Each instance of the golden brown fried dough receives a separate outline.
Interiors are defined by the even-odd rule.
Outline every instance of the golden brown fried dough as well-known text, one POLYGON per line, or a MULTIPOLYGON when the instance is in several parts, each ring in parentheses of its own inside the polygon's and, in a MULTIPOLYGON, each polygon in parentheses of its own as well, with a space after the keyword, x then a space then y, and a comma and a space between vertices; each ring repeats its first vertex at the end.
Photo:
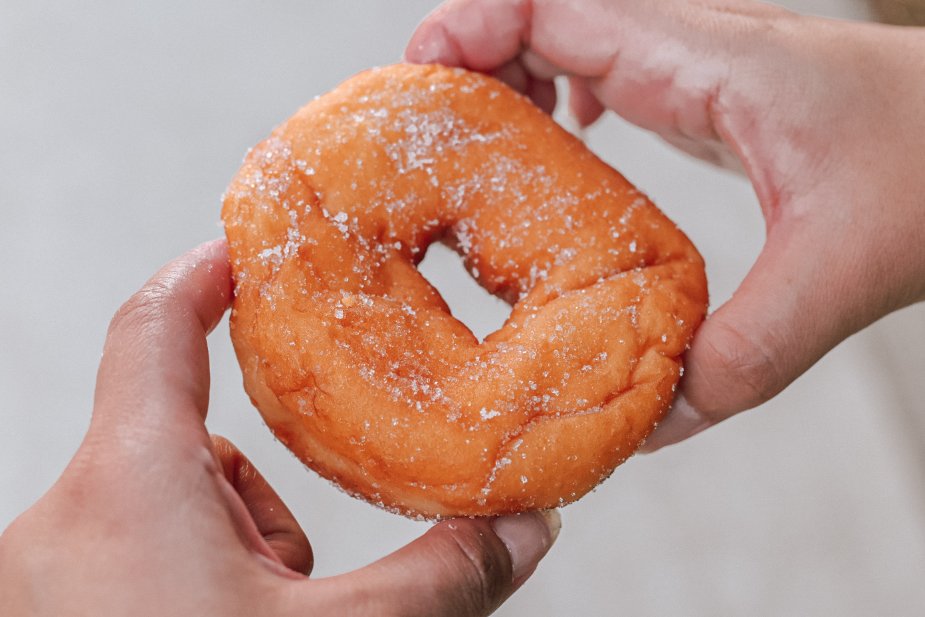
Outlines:
POLYGON ((680 357, 704 315, 707 298, 703 261, 688 239, 647 198, 525 98, 487 75, 436 66, 397 65, 364 72, 304 107, 250 152, 225 195, 223 213, 237 289, 230 325, 246 389, 272 430, 305 464, 354 495, 401 513, 429 517, 502 514, 558 506, 574 501, 596 486, 636 449, 669 406, 681 369, 680 357), (450 312, 441 297, 414 267, 433 241, 448 240, 481 286, 514 304, 507 323, 480 343, 450 312))

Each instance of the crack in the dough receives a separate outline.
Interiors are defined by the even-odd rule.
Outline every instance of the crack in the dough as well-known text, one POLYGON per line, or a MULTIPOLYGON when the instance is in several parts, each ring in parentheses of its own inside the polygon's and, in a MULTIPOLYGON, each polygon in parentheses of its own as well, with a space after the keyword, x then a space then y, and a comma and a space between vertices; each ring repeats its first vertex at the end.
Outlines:
POLYGON ((505 466, 500 463, 505 460, 511 461, 509 457, 513 448, 512 442, 525 435, 532 426, 546 420, 553 421, 587 415, 595 415, 603 412, 605 408, 618 398, 630 392, 642 384, 633 382, 631 377, 629 386, 613 393, 604 399, 593 411, 586 409, 549 413, 540 411, 533 414, 515 430, 506 435, 499 445, 494 457, 492 466, 478 493, 483 496, 487 496, 491 490, 491 486, 497 478, 497 472, 505 466))
MULTIPOLYGON (((642 384, 636 382, 634 377, 637 369, 639 360, 653 347, 651 346, 639 347, 634 355, 633 364, 629 372, 628 385, 610 394, 596 406, 597 410, 592 412, 588 409, 561 411, 550 413, 546 410, 540 410, 532 414, 514 430, 505 435, 496 449, 491 468, 488 473, 478 493, 483 497, 490 493, 492 485, 496 479, 497 473, 504 466, 500 463, 509 458, 511 443, 527 432, 530 427, 544 420, 557 420, 585 415, 600 413, 614 401, 642 384)), ((639 325, 635 320, 630 320, 631 325, 639 338, 640 334, 639 325)), ((630 304, 625 309, 631 307, 637 308, 642 301, 642 296, 638 301, 630 304)), ((642 292, 647 295, 651 291, 646 289, 642 292)), ((621 273, 611 276, 617 276, 621 273)))

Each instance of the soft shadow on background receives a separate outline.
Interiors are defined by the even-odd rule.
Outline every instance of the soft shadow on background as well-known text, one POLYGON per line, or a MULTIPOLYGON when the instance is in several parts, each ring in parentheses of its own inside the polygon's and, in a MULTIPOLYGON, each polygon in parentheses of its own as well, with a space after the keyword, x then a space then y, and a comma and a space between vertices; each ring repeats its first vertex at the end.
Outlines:
MULTIPOLYGON (((88 3, 55 8, 51 4, 0 2, 0 205, 0 401, 0 529, 37 499, 60 473, 87 427, 96 366, 109 317, 122 301, 163 263, 201 241, 220 235, 218 199, 245 151, 301 105, 364 67, 397 61, 408 35, 434 2, 302 1, 252 7, 224 2, 88 3)), ((564 527, 558 543, 531 580, 498 615, 914 615, 925 605, 925 429, 925 408, 917 391, 925 368, 925 311, 921 305, 892 316, 842 345, 773 402, 664 452, 632 459, 594 493, 563 511, 564 527)), ((303 468, 270 434, 247 400, 224 323, 211 337, 213 384, 209 428, 237 443, 273 484, 307 530, 315 549, 316 577, 349 570, 394 550, 427 528, 348 498, 303 468)), ((695 240, 707 260, 713 306, 728 298, 760 248, 764 227, 748 183, 673 152, 655 138, 609 116, 589 133, 590 146, 648 193, 695 240)), ((466 322, 482 334, 505 317, 506 308, 474 293, 452 254, 431 255, 423 268, 466 322)), ((800 10, 863 18, 868 14, 860 1, 786 3, 800 10)))

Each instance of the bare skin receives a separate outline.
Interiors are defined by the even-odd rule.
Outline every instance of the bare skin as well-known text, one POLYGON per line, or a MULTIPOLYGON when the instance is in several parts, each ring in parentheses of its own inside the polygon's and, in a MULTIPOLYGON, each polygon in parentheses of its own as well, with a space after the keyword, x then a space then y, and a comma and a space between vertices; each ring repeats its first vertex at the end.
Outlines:
MULTIPOLYGON (((703 325, 688 355, 682 399, 650 441, 650 449, 676 442, 775 395, 841 340, 893 310, 925 299, 925 137, 920 115, 925 97, 925 37, 918 31, 806 18, 753 2, 708 0, 697 2, 469 0, 449 2, 425 20, 408 46, 409 61, 438 61, 496 73, 549 109, 556 103, 551 77, 568 74, 573 85, 571 103, 576 116, 587 125, 608 108, 701 158, 743 170, 752 181, 768 224, 766 247, 735 296, 703 325)), ((403 549, 359 571, 319 581, 304 577, 313 564, 308 540, 280 499, 234 446, 205 432, 209 369, 205 337, 228 306, 231 290, 224 244, 211 242, 168 265, 119 311, 111 326, 99 374, 93 420, 85 441, 58 483, 0 536, 0 615, 484 615, 492 612, 530 574, 559 531, 555 514, 443 522, 403 549)))
POLYGON ((745 0, 718 0, 641 2, 634 0, 449 0, 424 20, 407 46, 406 57, 411 62, 438 62, 493 73, 527 94, 548 111, 555 105, 554 76, 570 78, 570 108, 585 126, 609 109, 694 156, 744 172, 752 183, 767 223, 764 249, 732 299, 717 309, 701 327, 688 353, 680 398, 645 447, 650 451, 677 442, 776 395, 842 340, 892 311, 925 299, 925 144, 925 126, 921 119, 925 96, 925 31, 799 16, 779 8, 745 0))
POLYGON ((488 615, 530 575, 559 532, 558 515, 534 513, 491 520, 450 520, 437 525, 416 541, 363 569, 327 579, 308 579, 313 563, 311 545, 296 520, 251 463, 227 440, 209 436, 204 425, 209 389, 207 334, 221 318, 232 296, 227 251, 223 241, 205 244, 166 266, 123 306, 112 321, 98 375, 93 418, 85 440, 58 482, 0 536, 0 615, 14 617, 91 615, 224 616, 354 615, 463 616, 488 615))

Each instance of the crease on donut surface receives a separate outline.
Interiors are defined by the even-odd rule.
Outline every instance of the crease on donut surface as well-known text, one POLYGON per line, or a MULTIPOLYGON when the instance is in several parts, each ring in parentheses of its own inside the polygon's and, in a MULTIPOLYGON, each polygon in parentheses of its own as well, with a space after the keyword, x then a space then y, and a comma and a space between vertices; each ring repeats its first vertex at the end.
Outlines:
POLYGON ((680 357, 705 313, 707 297, 702 259, 687 238, 641 193, 521 95, 485 75, 436 66, 397 65, 364 72, 304 107, 250 152, 224 196, 223 214, 236 283, 231 328, 247 391, 274 433, 310 467, 349 492, 378 505, 412 516, 488 515, 559 506, 585 495, 635 450, 668 407, 681 370, 680 357), (415 268, 434 241, 444 241, 460 254, 468 271, 484 288, 514 304, 505 325, 479 342, 415 268))

